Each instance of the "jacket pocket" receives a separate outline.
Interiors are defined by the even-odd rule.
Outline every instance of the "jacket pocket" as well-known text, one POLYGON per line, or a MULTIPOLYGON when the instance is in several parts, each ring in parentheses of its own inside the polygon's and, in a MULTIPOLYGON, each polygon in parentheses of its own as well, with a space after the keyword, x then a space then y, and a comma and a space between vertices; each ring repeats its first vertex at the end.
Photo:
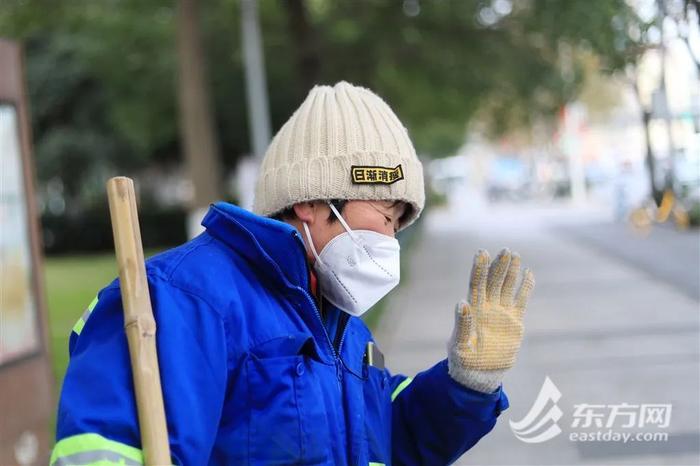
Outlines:
POLYGON ((368 446, 369 462, 390 464, 391 454, 391 401, 389 391, 389 383, 386 371, 370 366, 364 366, 363 371, 366 375, 363 386, 365 405, 365 429, 368 446))
POLYGON ((316 363, 307 353, 313 345, 306 341, 290 345, 289 338, 279 339, 279 346, 269 342, 264 345, 264 351, 253 350, 247 360, 248 387, 250 412, 249 449, 252 464, 323 464, 328 458, 328 425, 325 413, 325 406, 320 391, 317 371, 314 370, 316 363))

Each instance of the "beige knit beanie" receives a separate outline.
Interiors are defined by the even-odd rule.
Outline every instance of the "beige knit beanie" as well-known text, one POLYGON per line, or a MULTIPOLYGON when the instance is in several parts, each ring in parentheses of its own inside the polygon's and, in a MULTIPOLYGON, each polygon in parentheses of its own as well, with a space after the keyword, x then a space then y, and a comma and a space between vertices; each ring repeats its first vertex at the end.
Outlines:
POLYGON ((405 128, 387 104, 371 91, 342 81, 334 86, 315 86, 302 104, 274 137, 263 159, 256 185, 254 211, 260 215, 272 216, 297 203, 314 200, 398 200, 408 202, 412 207, 411 212, 400 226, 401 230, 414 221, 423 209, 425 198, 422 165, 417 156, 405 128))

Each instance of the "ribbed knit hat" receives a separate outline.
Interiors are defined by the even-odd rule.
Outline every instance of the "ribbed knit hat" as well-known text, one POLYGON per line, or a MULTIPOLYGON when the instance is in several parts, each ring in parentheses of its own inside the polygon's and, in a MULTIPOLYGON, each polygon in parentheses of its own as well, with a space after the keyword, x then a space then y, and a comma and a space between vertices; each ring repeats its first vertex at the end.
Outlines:
POLYGON ((403 229, 414 221, 423 209, 425 197, 422 165, 417 156, 405 128, 387 104, 371 91, 342 81, 334 86, 315 86, 302 104, 274 137, 263 159, 256 185, 254 211, 260 215, 272 216, 297 203, 314 200, 400 200, 410 204, 413 208, 399 227, 403 229))

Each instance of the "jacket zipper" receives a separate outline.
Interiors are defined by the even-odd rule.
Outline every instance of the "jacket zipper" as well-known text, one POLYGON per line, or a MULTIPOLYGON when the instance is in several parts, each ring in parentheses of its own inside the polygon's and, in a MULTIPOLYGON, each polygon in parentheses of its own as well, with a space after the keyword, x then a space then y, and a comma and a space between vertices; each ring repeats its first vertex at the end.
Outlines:
POLYGON ((302 287, 298 287, 303 293, 307 299, 311 304, 318 319, 320 323, 327 341, 331 349, 334 359, 339 359, 337 352, 336 352, 332 341, 324 324, 319 310, 313 298, 307 290, 302 287))
POLYGON ((337 348, 338 352, 340 352, 342 347, 343 342, 345 337, 345 330, 350 317, 350 315, 346 313, 341 311, 341 315, 340 316, 336 333, 333 344, 338 343, 337 348))
MULTIPOLYGON (((321 317, 319 310, 310 294, 306 290, 301 287, 299 287, 306 297, 309 302, 311 303, 313 308, 320 323, 327 341, 331 349, 334 359, 336 371, 336 376, 338 383, 338 387, 341 388, 341 382, 343 377, 342 372, 344 364, 339 354, 340 345, 337 352, 336 350, 321 317)), ((340 346, 344 340, 345 328, 343 328, 340 346)))
MULTIPOLYGON (((336 369, 336 374, 339 386, 342 379, 342 367, 344 363, 340 357, 340 353, 345 336, 349 315, 346 319, 345 313, 341 311, 341 320, 338 324, 338 331, 341 332, 339 345, 337 351, 334 345, 335 342, 331 339, 322 318, 319 308, 310 293, 304 287, 298 287, 303 293, 307 299, 311 304, 320 323, 327 341, 331 349, 334 358, 336 369)), ((303 241, 298 232, 294 231, 294 235, 301 244, 302 247, 305 251, 303 241)), ((310 272, 308 262, 307 264, 307 277, 310 272)))
MULTIPOLYGON (((350 316, 347 313, 340 311, 340 316, 339 316, 335 334, 332 343, 333 346, 337 351, 340 355, 342 343, 344 339, 345 329, 350 316)), ((324 302, 322 294, 323 292, 320 282, 316 286, 316 293, 318 296, 319 311, 323 319, 324 302)))

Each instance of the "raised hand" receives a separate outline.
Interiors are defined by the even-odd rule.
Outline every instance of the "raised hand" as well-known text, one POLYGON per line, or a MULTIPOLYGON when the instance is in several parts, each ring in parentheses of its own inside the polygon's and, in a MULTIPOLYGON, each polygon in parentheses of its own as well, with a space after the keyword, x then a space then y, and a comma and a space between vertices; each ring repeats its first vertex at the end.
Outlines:
POLYGON ((481 250, 475 255, 470 278, 468 301, 461 301, 456 305, 454 330, 448 344, 448 364, 450 376, 464 385, 479 391, 490 393, 500 386, 505 370, 512 367, 521 344, 523 332, 523 317, 529 297, 534 287, 534 275, 526 268, 520 281, 520 256, 504 248, 492 262, 487 251, 481 250))

